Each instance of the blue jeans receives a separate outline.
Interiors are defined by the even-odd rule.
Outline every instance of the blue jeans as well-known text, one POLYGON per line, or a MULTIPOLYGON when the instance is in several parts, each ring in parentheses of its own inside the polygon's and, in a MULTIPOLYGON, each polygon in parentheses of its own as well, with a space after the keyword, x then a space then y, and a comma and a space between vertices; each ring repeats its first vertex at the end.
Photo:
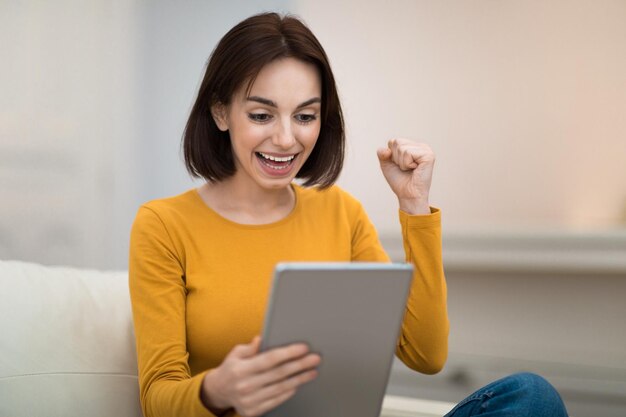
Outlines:
POLYGON ((567 417, 567 412, 558 392, 543 377, 530 373, 518 373, 496 381, 480 389, 462 401, 444 417, 467 417, 472 416, 495 417, 567 417))

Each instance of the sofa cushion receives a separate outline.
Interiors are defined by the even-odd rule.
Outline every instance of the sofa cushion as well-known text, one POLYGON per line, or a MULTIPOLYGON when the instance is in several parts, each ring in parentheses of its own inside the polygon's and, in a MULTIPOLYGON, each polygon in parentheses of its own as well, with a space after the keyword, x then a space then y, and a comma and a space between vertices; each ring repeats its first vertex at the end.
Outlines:
POLYGON ((104 272, 63 267, 52 267, 13 261, 0 261, 0 416, 141 416, 138 393, 136 360, 131 312, 126 272, 104 272))

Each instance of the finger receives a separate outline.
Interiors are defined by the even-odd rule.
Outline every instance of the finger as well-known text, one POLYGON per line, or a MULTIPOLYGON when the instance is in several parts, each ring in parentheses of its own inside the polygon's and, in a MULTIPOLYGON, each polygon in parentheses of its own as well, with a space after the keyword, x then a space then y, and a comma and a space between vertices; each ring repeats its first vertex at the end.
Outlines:
POLYGON ((397 145, 398 143, 398 139, 390 139, 387 144, 388 148, 393 150, 397 145))
POLYGON ((263 387, 248 397, 245 401, 251 404, 275 404, 274 407, 285 401, 294 394, 289 395, 289 393, 295 393, 299 387, 314 380, 318 376, 318 372, 315 370, 310 370, 273 384, 263 387))
POLYGON ((249 383, 257 387, 271 385, 290 378, 301 373, 313 370, 319 366, 321 362, 321 357, 317 354, 310 354, 300 359, 287 362, 266 372, 256 374, 255 376, 251 377, 249 383))
POLYGON ((289 362, 266 372, 246 376, 246 378, 241 380, 236 384, 235 389, 238 397, 243 399, 243 401, 254 401, 259 402, 268 396, 273 395, 277 395, 283 390, 292 388, 308 381, 317 375, 315 367, 319 365, 320 361, 319 355, 315 354, 311 354, 304 358, 299 360, 289 362), (275 387, 269 391, 267 387, 275 387))
POLYGON ((252 373, 257 373, 264 372, 270 369, 274 368, 283 363, 297 359, 302 357, 308 353, 309 349, 307 345, 302 343, 298 343, 282 347, 272 349, 268 351, 264 352, 249 360, 247 364, 248 370, 252 373))
POLYGON ((380 148, 378 149, 377 150, 377 154, 379 161, 384 162, 384 161, 388 161, 390 160, 392 155, 392 151, 388 148, 380 148))
POLYGON ((396 142, 395 142, 392 148, 393 156, 392 154, 392 159, 393 161, 400 169, 405 170, 407 169, 404 162, 405 154, 405 147, 402 146, 396 142))
POLYGON ((402 170, 408 170, 417 168, 418 164, 416 160, 416 150, 408 146, 406 146, 401 148, 400 155, 401 155, 399 165, 402 170))
POLYGON ((393 139, 389 141, 389 147, 392 152, 392 160, 397 163, 397 162, 399 155, 399 149, 400 147, 397 140, 393 139))
POLYGON ((417 168, 419 164, 423 162, 434 161, 434 154, 428 145, 413 142, 406 140, 402 141, 398 140, 393 143, 394 157, 393 158, 394 162, 403 170, 412 170, 417 168))
POLYGON ((319 374, 318 370, 308 370, 310 371, 303 372, 286 379, 280 381, 263 387, 250 396, 250 398, 260 402, 265 400, 265 399, 280 395, 286 391, 299 388, 299 387, 316 379, 319 374))
POLYGON ((296 389, 291 389, 293 390, 286 391, 279 395, 268 399, 260 403, 254 403, 253 408, 249 412, 237 410, 240 414, 248 416, 258 416, 262 415, 271 410, 277 407, 292 397, 297 392, 296 389))

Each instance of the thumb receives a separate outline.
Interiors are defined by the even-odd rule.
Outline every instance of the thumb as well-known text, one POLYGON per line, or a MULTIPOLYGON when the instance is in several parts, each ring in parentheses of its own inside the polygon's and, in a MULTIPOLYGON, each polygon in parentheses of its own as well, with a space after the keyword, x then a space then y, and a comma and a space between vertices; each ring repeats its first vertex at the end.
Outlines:
POLYGON ((248 358, 256 355, 259 351, 261 338, 257 334, 250 343, 237 345, 232 351, 233 355, 240 358, 248 358))
POLYGON ((261 337, 258 335, 256 335, 250 344, 253 347, 255 355, 259 351, 261 343, 261 337))
POLYGON ((388 148, 381 148, 377 149, 377 154, 378 158, 381 163, 386 162, 391 160, 392 155, 392 151, 388 148))

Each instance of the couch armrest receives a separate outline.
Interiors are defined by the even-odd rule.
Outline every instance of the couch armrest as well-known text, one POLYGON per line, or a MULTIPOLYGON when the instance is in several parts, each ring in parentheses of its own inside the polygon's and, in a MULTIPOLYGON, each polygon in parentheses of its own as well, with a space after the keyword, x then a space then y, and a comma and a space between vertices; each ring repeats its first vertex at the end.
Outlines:
POLYGON ((380 417, 442 417, 453 408, 455 404, 446 402, 420 399, 398 396, 386 395, 384 399, 380 417))

